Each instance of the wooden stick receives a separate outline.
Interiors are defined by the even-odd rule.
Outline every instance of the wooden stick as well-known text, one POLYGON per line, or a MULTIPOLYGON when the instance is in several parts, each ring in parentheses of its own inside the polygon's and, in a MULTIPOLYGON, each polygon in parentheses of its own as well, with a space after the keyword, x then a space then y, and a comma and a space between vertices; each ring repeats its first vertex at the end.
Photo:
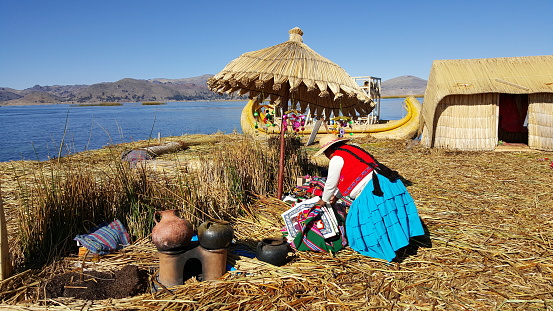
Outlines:
POLYGON ((280 150, 279 163, 278 178, 277 199, 282 200, 283 190, 284 169, 285 147, 285 133, 287 128, 286 121, 284 117, 284 113, 288 106, 289 94, 289 83, 284 83, 285 91, 285 95, 282 100, 282 121, 280 137, 280 150))
POLYGON ((10 277, 12 274, 12 269, 9 249, 7 229, 6 225, 6 221, 4 211, 3 202, 1 194, 1 183, 0 186, 0 281, 10 277))

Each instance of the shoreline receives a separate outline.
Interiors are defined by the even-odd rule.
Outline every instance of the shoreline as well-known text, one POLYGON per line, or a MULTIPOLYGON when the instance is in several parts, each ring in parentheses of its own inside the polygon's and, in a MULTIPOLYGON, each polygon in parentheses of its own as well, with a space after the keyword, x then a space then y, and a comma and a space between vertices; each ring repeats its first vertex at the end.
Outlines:
MULTIPOLYGON (((8 103, 8 104, 0 102, 0 107, 5 106, 28 106, 51 105, 81 105, 85 104, 98 105, 104 102, 69 102, 47 103, 8 103)), ((231 102, 240 101, 246 101, 249 99, 234 99, 226 100, 228 99, 217 100, 204 99, 200 100, 193 100, 171 101, 162 101, 166 103, 173 102, 210 102, 217 101, 215 102, 227 101, 231 102)), ((140 104, 143 102, 117 102, 123 104, 140 104)))
MULTIPOLYGON (((51 105, 73 105, 86 104, 97 105, 103 102, 68 102, 46 103, 37 103, 33 102, 21 103, 6 103, 0 102, 0 107, 5 106, 28 106, 51 105)), ((162 101, 166 103, 175 102, 210 102, 214 101, 221 102, 230 101, 228 102, 243 101, 248 101, 248 99, 225 99, 217 100, 205 99, 200 100, 193 100, 171 101, 162 101)), ((424 94, 419 94, 417 95, 397 95, 381 96, 380 99, 390 99, 405 98, 409 96, 413 96, 416 98, 424 98, 424 94)), ((134 103, 138 104, 143 102, 117 102, 123 104, 134 104, 134 103)))

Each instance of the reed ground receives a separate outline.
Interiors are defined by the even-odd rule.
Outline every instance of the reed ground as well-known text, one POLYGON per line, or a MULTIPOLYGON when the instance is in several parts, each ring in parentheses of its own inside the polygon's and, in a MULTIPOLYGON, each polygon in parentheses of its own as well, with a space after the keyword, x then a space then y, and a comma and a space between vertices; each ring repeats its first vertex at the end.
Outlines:
MULTIPOLYGON (((261 197, 249 207, 249 213, 232 218, 237 243, 230 250, 229 261, 236 269, 217 282, 199 282, 192 280, 172 292, 147 293, 127 298, 89 301, 67 298, 40 299, 41 281, 74 269, 79 259, 72 256, 38 271, 22 272, 0 284, 2 299, 6 306, 25 306, 30 310, 76 307, 98 310, 140 310, 144 309, 169 310, 547 310, 553 309, 553 255, 551 251, 553 240, 553 173, 551 152, 455 152, 426 149, 409 141, 381 141, 357 137, 356 142, 362 145, 381 162, 398 171, 410 182, 408 188, 416 203, 421 217, 428 231, 428 239, 418 243, 395 264, 359 255, 347 248, 335 254, 297 253, 290 263, 282 267, 275 267, 238 254, 237 248, 244 247, 251 249, 261 238, 278 234, 282 224, 279 215, 287 207, 279 201, 268 197, 261 197)), ((179 136, 179 140, 200 142, 175 155, 165 155, 150 164, 151 170, 169 172, 188 162, 199 166, 198 159, 218 145, 235 143, 232 136, 179 136)), ((99 270, 117 270, 128 263, 149 271, 156 271, 156 251, 146 237, 120 252, 86 264, 88 268, 99 270)), ((38 164, 30 162, 0 163, 2 190, 10 233, 14 233, 18 206, 15 177, 24 178, 19 172, 27 172, 38 164)), ((80 159, 100 168, 106 160, 101 156, 108 151, 100 150, 79 154, 80 159)), ((308 154, 316 152, 316 147, 306 147, 308 154)), ((317 163, 324 166, 326 160, 318 158, 317 163)), ((140 141, 128 147, 139 146, 140 141)))

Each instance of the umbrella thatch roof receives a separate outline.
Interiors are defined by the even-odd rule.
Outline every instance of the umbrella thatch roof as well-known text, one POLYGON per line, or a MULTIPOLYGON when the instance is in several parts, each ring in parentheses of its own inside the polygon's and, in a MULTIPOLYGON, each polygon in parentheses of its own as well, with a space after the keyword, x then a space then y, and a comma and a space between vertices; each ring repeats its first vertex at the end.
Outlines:
POLYGON ((309 108, 312 115, 322 115, 324 110, 327 119, 332 112, 336 116, 340 115, 351 116, 358 114, 366 115, 374 108, 374 104, 369 97, 341 67, 320 55, 303 43, 302 37, 303 33, 301 29, 297 27, 289 31, 290 39, 283 43, 256 51, 245 53, 232 61, 219 73, 207 81, 210 90, 220 93, 232 93, 237 92, 240 96, 249 93, 249 98, 262 100, 269 99, 271 103, 284 104, 287 98, 294 105, 299 103, 299 107, 292 107, 304 111, 309 108))

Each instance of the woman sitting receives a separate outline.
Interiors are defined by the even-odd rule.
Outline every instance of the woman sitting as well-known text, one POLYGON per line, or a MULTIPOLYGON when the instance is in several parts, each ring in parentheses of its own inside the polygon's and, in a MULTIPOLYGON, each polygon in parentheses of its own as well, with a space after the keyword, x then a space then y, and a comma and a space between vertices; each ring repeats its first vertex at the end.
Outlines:
POLYGON ((320 141, 320 149, 314 156, 324 153, 326 157, 330 159, 328 173, 320 204, 334 203, 344 195, 353 201, 347 214, 345 228, 349 246, 356 251, 364 255, 391 261, 396 257, 396 251, 408 245, 411 237, 425 234, 414 202, 397 173, 389 169, 377 161, 367 152, 358 146, 347 144, 348 138, 340 138, 335 135, 326 135, 320 141))

